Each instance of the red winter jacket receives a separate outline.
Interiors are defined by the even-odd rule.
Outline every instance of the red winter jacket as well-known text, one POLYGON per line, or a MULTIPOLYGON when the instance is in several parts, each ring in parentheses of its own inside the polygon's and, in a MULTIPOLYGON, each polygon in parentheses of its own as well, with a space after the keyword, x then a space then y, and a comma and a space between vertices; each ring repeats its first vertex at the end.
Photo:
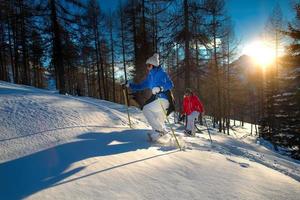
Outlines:
POLYGON ((183 102, 183 114, 185 114, 190 115, 193 111, 197 111, 201 113, 204 111, 203 105, 202 103, 196 95, 193 94, 189 96, 185 96, 183 102))

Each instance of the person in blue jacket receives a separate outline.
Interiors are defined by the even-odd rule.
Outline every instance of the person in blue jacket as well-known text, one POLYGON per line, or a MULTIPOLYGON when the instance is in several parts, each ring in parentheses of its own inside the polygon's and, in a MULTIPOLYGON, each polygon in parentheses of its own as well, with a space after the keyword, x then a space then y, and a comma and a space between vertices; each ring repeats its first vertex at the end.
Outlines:
POLYGON ((138 84, 136 83, 128 83, 125 85, 134 91, 138 91, 146 89, 152 89, 152 96, 147 100, 142 109, 143 113, 153 130, 150 136, 153 141, 155 141, 160 137, 167 133, 164 123, 166 119, 166 114, 170 105, 169 99, 170 90, 174 87, 173 83, 168 75, 160 65, 159 62, 159 56, 156 52, 154 55, 147 59, 146 64, 149 72, 145 80, 138 84))

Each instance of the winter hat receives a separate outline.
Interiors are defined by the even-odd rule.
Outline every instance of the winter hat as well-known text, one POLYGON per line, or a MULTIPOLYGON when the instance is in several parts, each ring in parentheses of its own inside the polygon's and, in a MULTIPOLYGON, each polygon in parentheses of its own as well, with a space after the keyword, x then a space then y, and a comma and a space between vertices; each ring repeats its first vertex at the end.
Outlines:
POLYGON ((151 64, 155 66, 159 66, 159 55, 160 54, 157 53, 153 54, 153 56, 151 56, 151 57, 147 59, 146 64, 151 64))
POLYGON ((190 88, 186 88, 185 93, 186 94, 193 94, 192 89, 190 88))

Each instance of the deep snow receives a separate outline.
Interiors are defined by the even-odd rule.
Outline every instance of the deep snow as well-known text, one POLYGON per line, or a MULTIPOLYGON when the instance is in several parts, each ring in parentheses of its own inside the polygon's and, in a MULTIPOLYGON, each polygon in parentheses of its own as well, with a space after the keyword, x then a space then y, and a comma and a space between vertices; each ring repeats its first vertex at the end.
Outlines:
MULTIPOLYGON (((206 131, 194 138, 182 137, 187 146, 186 151, 180 151, 173 147, 165 147, 149 143, 146 134, 150 128, 138 108, 130 107, 134 129, 128 128, 126 108, 122 105, 86 97, 77 97, 56 94, 52 92, 4 82, 0 82, 0 199, 135 199, 268 199, 299 199, 300 193, 300 162, 279 154, 259 144, 257 138, 249 135, 249 124, 244 127, 236 127, 235 133, 230 136, 226 136, 211 129, 212 133, 213 144, 211 145, 206 131)), ((173 126, 178 134, 182 132, 179 124, 173 126)))

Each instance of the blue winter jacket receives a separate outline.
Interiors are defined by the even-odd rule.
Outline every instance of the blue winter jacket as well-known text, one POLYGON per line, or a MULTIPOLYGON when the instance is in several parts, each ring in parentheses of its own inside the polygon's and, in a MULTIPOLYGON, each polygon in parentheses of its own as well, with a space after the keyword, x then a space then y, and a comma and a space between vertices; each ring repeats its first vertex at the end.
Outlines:
POLYGON ((132 83, 130 83, 130 87, 133 91, 137 91, 147 89, 151 89, 155 87, 163 87, 163 90, 161 93, 157 94, 158 97, 168 99, 166 94, 164 93, 163 92, 172 89, 174 86, 172 80, 170 79, 168 75, 163 69, 161 66, 156 67, 154 66, 150 71, 147 76, 145 80, 138 84, 132 83))

